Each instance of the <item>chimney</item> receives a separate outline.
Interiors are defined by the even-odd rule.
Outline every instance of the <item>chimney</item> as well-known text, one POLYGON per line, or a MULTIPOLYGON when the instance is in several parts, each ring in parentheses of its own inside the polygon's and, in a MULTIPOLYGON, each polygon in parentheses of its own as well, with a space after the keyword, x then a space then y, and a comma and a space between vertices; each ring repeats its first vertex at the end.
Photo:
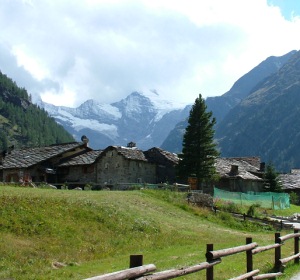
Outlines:
POLYGON ((127 145, 127 147, 131 148, 135 148, 136 147, 136 143, 131 141, 131 143, 130 141, 127 145))
POLYGON ((261 162, 260 165, 260 170, 258 171, 263 172, 265 171, 265 162, 261 162))
POLYGON ((88 140, 87 136, 83 135, 82 135, 81 140, 85 145, 85 147, 88 147, 89 138, 88 140))
POLYGON ((230 175, 238 175, 239 171, 238 170, 238 165, 231 165, 230 175))

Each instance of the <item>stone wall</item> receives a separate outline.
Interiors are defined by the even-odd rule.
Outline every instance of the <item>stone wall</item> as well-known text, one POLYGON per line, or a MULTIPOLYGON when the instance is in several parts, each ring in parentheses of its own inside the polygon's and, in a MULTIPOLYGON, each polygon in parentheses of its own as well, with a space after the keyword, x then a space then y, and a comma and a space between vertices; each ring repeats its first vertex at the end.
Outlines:
POLYGON ((150 163, 146 161, 141 161, 137 160, 127 159, 113 150, 108 152, 98 161, 97 166, 97 182, 101 185, 115 185, 121 183, 155 183, 155 165, 150 163))
POLYGON ((78 183, 86 183, 84 184, 91 183, 96 183, 96 172, 95 174, 96 167, 94 163, 93 165, 79 166, 73 166, 61 168, 58 171, 59 183, 63 183, 67 182, 73 183, 71 182, 78 183))

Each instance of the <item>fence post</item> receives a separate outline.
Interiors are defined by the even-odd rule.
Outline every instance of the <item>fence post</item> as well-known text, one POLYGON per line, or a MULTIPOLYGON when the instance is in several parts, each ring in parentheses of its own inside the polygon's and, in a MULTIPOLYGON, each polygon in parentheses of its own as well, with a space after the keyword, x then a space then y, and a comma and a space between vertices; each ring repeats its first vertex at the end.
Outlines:
MULTIPOLYGON (((130 261, 129 268, 133 268, 135 267, 142 266, 143 264, 143 255, 130 255, 130 261)), ((133 280, 136 278, 129 278, 129 280, 133 280)))
MULTIPOLYGON (((247 272, 249 272, 253 271, 253 258, 252 249, 246 251, 247 267, 247 272)), ((246 240, 246 244, 248 244, 252 243, 252 239, 251 237, 247 237, 246 240)), ((251 280, 254 278, 251 276, 246 279, 251 280)))
MULTIPOLYGON (((275 248, 275 268, 276 272, 282 272, 280 271, 281 269, 281 265, 280 261, 281 257, 281 246, 275 248)), ((280 235, 280 233, 275 233, 275 243, 281 244, 280 235)))
MULTIPOLYGON (((295 237, 294 240, 294 253, 295 255, 299 253, 299 237, 295 237)), ((295 258, 294 261, 295 264, 299 264, 299 258, 295 258)), ((294 233, 296 234, 300 231, 298 229, 294 229, 294 233)))
MULTIPOLYGON (((206 280, 213 280, 214 276, 213 266, 211 267, 206 269, 206 280)), ((206 252, 209 253, 207 252, 213 251, 213 244, 207 244, 207 248, 206 252)), ((206 258, 207 262, 209 262, 213 260, 209 257, 206 257, 206 258)), ((207 256, 209 254, 205 255, 207 256)))
POLYGON ((142 266, 143 264, 143 255, 130 255, 130 268, 139 267, 137 266, 142 266))

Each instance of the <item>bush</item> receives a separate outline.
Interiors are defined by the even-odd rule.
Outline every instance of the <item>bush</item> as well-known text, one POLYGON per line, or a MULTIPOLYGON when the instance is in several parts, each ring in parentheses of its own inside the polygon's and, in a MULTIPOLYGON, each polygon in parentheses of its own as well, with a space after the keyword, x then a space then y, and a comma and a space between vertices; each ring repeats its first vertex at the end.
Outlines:
POLYGON ((234 213, 241 213, 241 209, 239 205, 234 203, 230 201, 219 200, 219 199, 214 201, 214 206, 218 209, 222 211, 234 213))
POLYGON ((247 212, 247 215, 253 217, 255 216, 255 205, 254 204, 250 206, 247 212))
POLYGON ((299 197, 295 192, 291 192, 290 195, 290 200, 291 204, 298 205, 299 203, 299 197))

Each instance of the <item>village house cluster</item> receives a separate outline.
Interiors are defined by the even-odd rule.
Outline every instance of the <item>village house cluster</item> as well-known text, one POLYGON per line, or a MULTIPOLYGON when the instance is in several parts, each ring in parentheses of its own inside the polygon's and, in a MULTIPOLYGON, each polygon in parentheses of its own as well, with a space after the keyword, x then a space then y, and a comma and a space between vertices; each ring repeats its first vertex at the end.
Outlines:
MULTIPOLYGON (((176 154, 154 147, 145 151, 138 149, 133 141, 126 146, 109 146, 103 150, 94 150, 88 146, 88 139, 84 136, 81 142, 76 142, 39 147, 19 149, 10 149, 2 153, 0 157, 0 181, 12 183, 29 184, 47 183, 60 187, 66 184, 69 188, 82 187, 89 185, 98 188, 120 188, 135 184, 159 184, 163 183, 172 184, 178 183, 176 179, 176 169, 179 159, 176 154)), ((265 164, 261 162, 260 157, 242 157, 238 158, 216 158, 216 168, 218 175, 217 181, 202 188, 204 192, 211 193, 214 186, 233 192, 259 192, 264 190, 264 180, 265 164)), ((297 191, 300 186, 300 172, 294 171, 290 174, 280 175, 284 190, 288 192, 297 191)), ((195 188, 191 183, 191 188, 195 188)))
POLYGON ((14 149, 2 155, 0 163, 0 179, 4 182, 12 182, 24 184, 45 182, 56 186, 60 186, 66 184, 71 187, 82 186, 89 184, 100 187, 111 187, 125 185, 129 183, 143 184, 144 183, 154 184, 167 182, 171 184, 175 182, 175 167, 178 162, 178 155, 154 147, 146 151, 139 150, 133 142, 128 143, 127 147, 119 146, 109 146, 103 150, 94 150, 89 147, 87 138, 83 138, 83 142, 77 142, 53 145, 44 147, 39 147, 20 149, 14 149))

